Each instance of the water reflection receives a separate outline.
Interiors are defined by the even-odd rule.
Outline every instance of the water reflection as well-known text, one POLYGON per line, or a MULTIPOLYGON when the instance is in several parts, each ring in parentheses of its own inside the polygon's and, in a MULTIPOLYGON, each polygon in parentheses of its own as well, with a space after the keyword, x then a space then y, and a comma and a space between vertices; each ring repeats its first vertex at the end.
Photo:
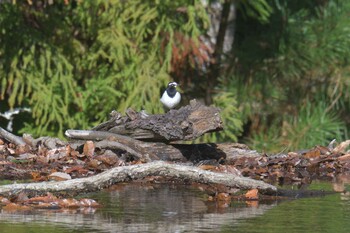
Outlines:
POLYGON ((197 190, 192 190, 188 186, 168 185, 149 186, 131 185, 124 186, 120 185, 114 187, 112 190, 104 191, 91 195, 88 197, 96 199, 103 204, 103 208, 95 210, 91 209, 82 209, 67 211, 52 210, 48 211, 38 210, 34 212, 20 213, 13 213, 2 210, 0 217, 0 232, 39 232, 37 228, 52 228, 51 232, 199 232, 216 232, 224 226, 230 226, 238 224, 246 219, 262 215, 268 210, 277 205, 276 203, 264 204, 260 204, 254 207, 250 207, 243 203, 232 202, 231 206, 224 208, 215 202, 207 202, 204 193, 197 190), (26 231, 22 231, 23 226, 26 231))
MULTIPOLYGON (((350 232, 350 204, 348 178, 338 177, 339 184, 344 188, 344 192, 339 194, 285 201, 281 203, 274 202, 270 203, 258 203, 248 204, 244 202, 233 201, 230 205, 226 206, 217 202, 208 202, 206 194, 196 189, 188 186, 168 185, 157 185, 153 186, 141 184, 115 186, 109 190, 102 191, 88 196, 99 201, 104 206, 99 209, 47 210, 37 210, 29 212, 9 212, 1 209, 0 218, 0 232, 22 233, 32 233, 50 232, 54 233, 73 232, 77 233, 84 232, 256 232, 260 233, 265 232, 350 232)), ((309 188, 316 190, 332 190, 332 183, 314 182, 309 188)))

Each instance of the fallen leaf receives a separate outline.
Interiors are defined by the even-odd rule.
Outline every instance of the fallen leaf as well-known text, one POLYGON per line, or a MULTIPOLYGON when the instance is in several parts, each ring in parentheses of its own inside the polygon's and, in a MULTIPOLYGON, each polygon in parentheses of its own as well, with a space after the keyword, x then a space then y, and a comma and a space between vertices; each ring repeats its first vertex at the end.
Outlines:
POLYGON ((58 198, 51 193, 48 192, 46 196, 42 196, 34 197, 29 199, 24 202, 26 204, 36 204, 44 202, 44 203, 48 203, 53 202, 58 200, 58 198))
POLYGON ((216 166, 210 165, 201 165, 197 167, 204 170, 208 170, 212 171, 216 169, 216 166))
POLYGON ((230 202, 231 200, 231 196, 227 193, 219 193, 216 195, 216 199, 219 201, 230 202))
POLYGON ((30 172, 30 173, 32 177, 32 180, 35 181, 42 181, 47 180, 45 177, 41 176, 40 172, 36 171, 34 171, 30 172))
POLYGON ((9 204, 12 202, 10 200, 4 197, 0 197, 0 203, 3 204, 9 204))
POLYGON ((337 160, 341 161, 345 161, 350 160, 350 154, 345 154, 345 155, 338 157, 337 160))
POLYGON ((345 153, 345 149, 350 145, 350 140, 345 140, 347 141, 342 142, 332 150, 332 153, 345 153))
POLYGON ((23 145, 25 146, 18 146, 15 151, 17 155, 18 154, 22 154, 27 153, 30 151, 30 147, 27 145, 23 145))
POLYGON ((79 206, 82 207, 97 207, 101 206, 95 201, 96 200, 84 198, 79 201, 79 206))
POLYGON ((31 207, 23 205, 12 203, 10 203, 6 205, 3 208, 4 211, 12 212, 19 211, 28 211, 32 209, 31 207))
POLYGON ((304 154, 303 153, 303 157, 308 158, 317 158, 321 156, 321 151, 316 148, 315 148, 313 149, 312 149, 308 151, 304 154))
POLYGON ((59 204, 61 207, 68 208, 76 208, 80 207, 80 205, 79 201, 75 200, 77 199, 70 198, 65 199, 59 200, 59 204))
POLYGON ((258 200, 258 189, 252 189, 250 190, 245 194, 245 198, 251 200, 258 200))
POLYGON ((81 166, 77 165, 79 166, 74 166, 66 169, 65 172, 65 173, 73 175, 71 174, 74 173, 76 174, 77 172, 79 175, 83 175, 88 173, 90 171, 86 169, 81 166))
POLYGON ((93 159, 88 162, 86 164, 88 168, 97 169, 102 162, 99 161, 95 159, 93 159))
POLYGON ((99 161, 100 161, 109 166, 111 166, 115 164, 120 161, 119 160, 118 157, 115 155, 104 154, 102 155, 97 156, 94 158, 98 160, 99 161))
POLYGON ((95 145, 93 141, 86 141, 86 143, 84 145, 83 150, 83 154, 87 156, 88 157, 92 157, 94 155, 95 149, 95 145))
POLYGON ((49 178, 49 179, 57 181, 69 180, 72 179, 70 175, 66 173, 60 172, 54 172, 48 176, 49 178))
POLYGON ((11 155, 14 155, 15 153, 15 149, 8 147, 7 149, 11 155))

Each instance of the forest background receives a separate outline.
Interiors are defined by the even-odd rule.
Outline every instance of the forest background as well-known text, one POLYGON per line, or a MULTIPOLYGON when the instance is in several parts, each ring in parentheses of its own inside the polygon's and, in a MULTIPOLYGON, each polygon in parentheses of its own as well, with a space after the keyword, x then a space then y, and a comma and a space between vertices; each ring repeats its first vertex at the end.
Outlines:
POLYGON ((14 116, 12 131, 16 133, 30 133, 34 136, 57 136, 63 138, 65 129, 88 129, 107 119, 109 112, 114 109, 123 113, 128 107, 153 113, 163 112, 159 99, 160 93, 170 80, 180 82, 184 106, 190 99, 197 98, 206 104, 220 107, 225 128, 223 132, 203 137, 202 141, 212 142, 241 141, 258 150, 271 153, 284 150, 303 149, 317 145, 326 145, 333 139, 340 141, 348 138, 350 118, 350 79, 349 74, 350 36, 350 1, 324 0, 224 0, 220 1, 188 0, 97 0, 93 1, 75 0, 0 0, 0 113, 0 125, 5 128, 9 126, 5 116, 8 110, 20 109, 20 113, 14 116))

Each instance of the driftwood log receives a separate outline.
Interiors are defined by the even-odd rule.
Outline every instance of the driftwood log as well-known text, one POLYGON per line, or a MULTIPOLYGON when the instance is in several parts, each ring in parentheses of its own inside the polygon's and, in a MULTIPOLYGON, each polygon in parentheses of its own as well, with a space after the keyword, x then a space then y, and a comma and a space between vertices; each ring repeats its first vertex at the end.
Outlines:
POLYGON ((130 108, 126 112, 126 116, 123 117, 120 113, 112 112, 110 120, 95 127, 91 130, 98 131, 105 131, 121 135, 128 136, 135 139, 155 142, 156 141, 166 142, 184 140, 193 140, 209 132, 219 131, 223 129, 223 127, 218 108, 206 106, 195 100, 191 100, 189 105, 183 107, 177 110, 171 110, 164 114, 159 114, 149 115, 144 112, 136 112, 130 108))
POLYGON ((4 185, 0 186, 0 195, 5 196, 17 195, 20 192, 24 191, 30 195, 36 195, 50 192, 61 195, 74 195, 86 192, 95 191, 109 186, 115 183, 145 178, 147 176, 161 176, 202 183, 222 184, 231 187, 242 189, 250 189, 255 188, 259 189, 261 193, 274 194, 278 191, 275 186, 256 180, 231 174, 210 172, 196 167, 183 165, 171 164, 160 161, 137 165, 135 165, 116 167, 91 177, 63 181, 49 182, 33 183, 4 185))
MULTIPOLYGON (((167 144, 159 142, 145 142, 121 135, 108 132, 88 130, 67 130, 66 134, 69 138, 73 138, 81 140, 97 140, 99 141, 96 146, 105 149, 119 149, 127 151, 137 159, 142 159, 146 161, 157 160, 180 162, 190 161, 196 163, 205 160, 218 160, 216 161, 224 160, 229 163, 232 160, 242 157, 258 157, 261 155, 254 150, 250 150, 246 145, 237 143, 222 143, 218 144, 212 143, 186 144, 167 144), (118 147, 119 143, 123 146, 118 147)), ((80 146, 85 142, 83 141, 74 143, 76 146, 80 146)))

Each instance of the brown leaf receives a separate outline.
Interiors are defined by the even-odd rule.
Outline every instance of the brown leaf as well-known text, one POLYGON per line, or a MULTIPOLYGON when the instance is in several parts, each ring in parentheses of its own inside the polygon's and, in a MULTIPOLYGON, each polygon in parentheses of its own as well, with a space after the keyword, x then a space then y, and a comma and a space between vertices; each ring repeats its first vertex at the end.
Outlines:
POLYGON ((337 158, 339 161, 349 161, 350 159, 350 154, 346 154, 337 158))
POLYGON ((54 172, 48 176, 49 178, 49 179, 57 181, 70 180, 71 178, 71 176, 69 174, 61 172, 54 172))
POLYGON ((36 171, 34 171, 30 172, 31 175, 33 180, 37 182, 39 181, 43 181, 47 180, 47 178, 43 176, 41 176, 40 172, 36 171))
POLYGON ((2 204, 6 204, 6 205, 11 203, 12 202, 8 199, 4 197, 0 197, 0 203, 2 204))
POLYGON ((219 201, 230 202, 231 200, 231 196, 227 193, 219 193, 216 195, 216 199, 219 201))
POLYGON ((26 145, 22 146, 17 146, 16 151, 15 149, 15 153, 19 155, 22 154, 27 153, 31 150, 30 146, 26 145))
POLYGON ((116 155, 108 154, 105 154, 97 156, 94 158, 100 161, 109 166, 111 166, 115 164, 120 161, 116 155))
POLYGON ((216 166, 210 165, 201 165, 197 167, 204 170, 208 170, 212 171, 216 169, 216 166))
POLYGON ((96 200, 84 198, 79 201, 79 206, 82 207, 97 207, 101 206, 95 201, 96 200))
POLYGON ((86 143, 84 145, 83 150, 83 154, 87 156, 88 157, 92 157, 94 155, 95 149, 95 145, 93 141, 86 141, 86 143))
POLYGON ((303 156, 306 158, 317 158, 321 156, 321 151, 316 148, 315 148, 313 149, 312 149, 306 152, 303 156))
POLYGON ((67 150, 67 148, 65 147, 59 147, 61 148, 54 149, 47 151, 47 155, 45 155, 49 158, 48 159, 50 162, 59 160, 64 158, 68 155, 67 150))
POLYGON ((345 150, 350 144, 350 140, 345 140, 347 141, 342 142, 332 150, 332 153, 346 153, 345 150))
POLYGON ((245 194, 245 198, 251 200, 258 200, 258 189, 252 189, 250 190, 245 194))
POLYGON ((79 175, 86 174, 90 171, 86 169, 79 165, 75 166, 74 166, 66 169, 65 172, 65 173, 70 174, 74 173, 78 173, 79 175))
POLYGON ((260 167, 255 170, 256 174, 260 174, 267 173, 268 170, 267 167, 260 167))
POLYGON ((42 202, 47 203, 53 202, 58 200, 58 198, 53 195, 51 195, 53 194, 48 192, 46 196, 40 196, 31 198, 25 201, 26 204, 37 204, 42 202))
POLYGON ((7 149, 11 155, 14 155, 16 153, 15 150, 15 149, 8 147, 7 148, 7 149))
POLYGON ((70 198, 65 199, 59 200, 59 206, 67 208, 75 208, 80 207, 80 205, 79 201, 75 200, 77 199, 70 198))
POLYGON ((93 159, 88 162, 86 164, 88 168, 97 169, 101 163, 101 162, 95 159, 93 159))
POLYGON ((7 204, 7 205, 3 207, 3 210, 10 212, 21 211, 27 211, 31 210, 31 207, 23 205, 12 203, 11 203, 7 204))

